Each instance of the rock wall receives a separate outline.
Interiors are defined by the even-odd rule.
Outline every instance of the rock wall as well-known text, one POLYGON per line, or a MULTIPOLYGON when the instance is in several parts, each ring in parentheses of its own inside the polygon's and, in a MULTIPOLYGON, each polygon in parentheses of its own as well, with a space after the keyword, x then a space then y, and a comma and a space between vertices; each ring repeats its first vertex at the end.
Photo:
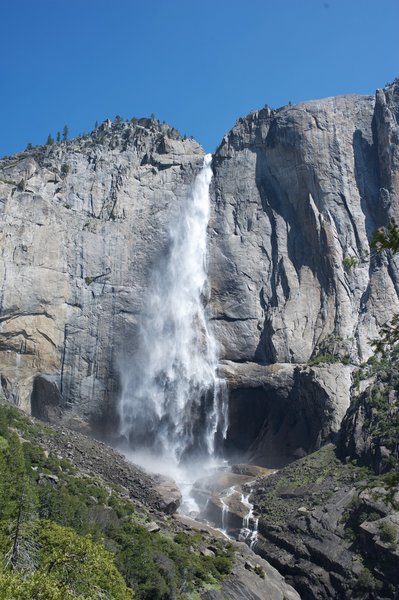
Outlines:
POLYGON ((345 96, 285 107, 276 111, 266 108, 243 119, 225 137, 214 158, 214 213, 211 225, 211 255, 212 304, 223 357, 232 361, 282 362, 305 363, 316 352, 323 341, 329 338, 331 347, 345 345, 352 361, 370 356, 369 340, 398 307, 398 284, 393 262, 370 253, 370 241, 375 230, 397 215, 399 186, 398 131, 397 119, 399 87, 398 83, 377 93, 377 101, 371 96, 345 96))
POLYGON ((32 408, 37 416, 62 416, 76 426, 100 426, 101 419, 115 404, 118 391, 118 372, 121 355, 126 357, 134 346, 137 323, 144 308, 144 293, 152 263, 168 250, 167 226, 175 217, 181 201, 202 164, 203 150, 194 140, 181 140, 174 131, 152 120, 142 120, 137 123, 106 123, 90 136, 52 146, 40 147, 1 161, 0 176, 0 315, 0 361, 3 393, 28 412, 32 408))
MULTIPOLYGON (((231 389, 229 447, 259 461, 274 447, 288 460, 312 450, 336 431, 349 402, 350 373, 354 365, 370 356, 370 340, 399 307, 397 266, 394 258, 369 252, 373 232, 392 218, 399 219, 399 80, 372 96, 345 96, 255 112, 240 120, 224 138, 213 159, 212 215, 209 227, 210 308, 221 361, 231 389), (294 438, 286 445, 288 432, 295 430, 294 438), (331 365, 321 366, 326 356, 331 365)), ((145 291, 152 265, 168 250, 167 230, 202 163, 203 149, 193 140, 183 140, 173 129, 145 118, 134 123, 105 123, 90 135, 72 141, 34 149, 0 160, 0 369, 3 394, 26 410, 45 418, 62 418, 77 427, 90 426, 91 430, 112 429, 122 357, 128 366, 140 317, 145 310, 145 291)))
MULTIPOLYGON (((229 372, 236 370, 239 379, 244 369, 251 380, 251 385, 243 384, 242 393, 263 398, 263 412, 271 412, 270 423, 274 420, 281 440, 286 439, 286 427, 281 418, 281 393, 271 393, 263 382, 256 386, 249 363, 272 364, 316 364, 326 357, 331 363, 356 365, 371 355, 371 340, 376 338, 380 328, 398 309, 398 280, 397 259, 387 255, 381 256, 370 250, 370 242, 376 229, 398 218, 399 171, 398 116, 399 80, 373 96, 343 96, 271 110, 267 107, 242 119, 224 138, 214 157, 213 214, 210 226, 210 270, 212 286, 211 306, 222 359, 229 361, 229 372)), ((312 404, 327 407, 322 390, 331 378, 331 369, 313 369, 311 377, 325 383, 307 385, 308 391, 291 385, 292 372, 285 366, 291 406, 303 406, 313 396, 312 404)), ((339 369, 334 394, 337 408, 330 413, 330 427, 321 424, 327 419, 317 419, 322 440, 338 429, 340 420, 349 404, 350 376, 339 376, 339 369)), ((244 414, 232 415, 231 430, 240 428, 244 414)), ((309 435, 307 441, 314 440, 313 449, 318 447, 317 436, 309 435)), ((306 419, 312 422, 309 410, 305 411, 306 419)))

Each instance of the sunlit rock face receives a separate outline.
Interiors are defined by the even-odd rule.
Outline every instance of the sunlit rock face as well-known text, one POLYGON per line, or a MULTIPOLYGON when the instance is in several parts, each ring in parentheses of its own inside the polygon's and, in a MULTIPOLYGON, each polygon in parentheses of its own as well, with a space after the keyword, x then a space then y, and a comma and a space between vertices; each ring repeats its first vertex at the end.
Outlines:
MULTIPOLYGON (((210 296, 211 330, 216 342, 220 365, 231 389, 229 451, 246 453, 249 458, 258 461, 273 448, 287 461, 313 449, 337 429, 348 404, 351 366, 370 356, 370 341, 398 308, 396 259, 369 251, 373 231, 398 216, 399 158, 399 85, 398 81, 373 96, 343 96, 272 110, 267 107, 240 120, 225 137, 213 158, 210 191, 211 208, 208 228, 207 275, 210 296), (308 366, 321 355, 329 355, 336 364, 308 366), (286 449, 282 443, 291 431, 296 431, 286 449), (283 365, 274 378, 269 366, 283 365), (340 369, 341 360, 349 365, 340 369)), ((92 134, 72 141, 34 149, 0 161, 0 367, 3 395, 43 418, 61 418, 77 427, 88 427, 95 431, 118 431, 116 404, 121 396, 120 370, 131 368, 144 316, 148 313, 148 292, 151 275, 170 251, 170 225, 178 220, 183 203, 203 165, 204 150, 192 139, 183 140, 173 130, 149 118, 133 123, 105 123, 92 134)))
POLYGON ((33 387, 32 408, 38 416, 59 414, 76 426, 99 425, 103 415, 113 411, 119 392, 119 373, 121 357, 129 363, 129 354, 134 351, 140 316, 144 311, 145 293, 153 266, 167 251, 167 231, 203 162, 203 150, 195 141, 178 139, 176 132, 151 120, 141 120, 137 123, 104 124, 93 134, 73 141, 31 150, 0 161, 0 249, 0 301, 1 317, 0 340, 0 367, 4 394, 29 412, 33 387), (52 384, 34 384, 35 376, 51 375, 52 384))
MULTIPOLYGON (((305 103, 276 110, 267 107, 244 118, 225 136, 214 157, 213 204, 210 232, 210 274, 215 331, 220 344, 221 359, 230 361, 229 371, 234 371, 234 363, 304 363, 322 354, 332 355, 337 362, 359 363, 371 354, 370 341, 378 335, 379 328, 398 310, 398 273, 394 258, 378 255, 369 248, 374 231, 394 217, 398 219, 399 165, 398 107, 399 85, 398 81, 373 96, 346 96, 305 103)), ((338 410, 342 417, 349 402, 350 377, 336 372, 336 397, 340 399, 338 410)), ((331 370, 316 369, 318 380, 331 379, 331 370)), ((330 428, 337 431, 338 419, 330 428)), ((237 365, 237 373, 242 375, 242 367, 237 365)))
POLYGON ((264 362, 306 362, 329 335, 331 348, 346 345, 351 358, 366 358, 370 352, 369 340, 397 306, 397 282, 390 263, 370 252, 369 244, 375 230, 398 212, 398 128, 394 117, 399 84, 377 94, 377 101, 371 96, 344 96, 285 107, 276 111, 266 108, 243 119, 225 137, 214 158, 214 211, 210 236, 213 291, 212 301, 223 357, 227 359, 264 362))

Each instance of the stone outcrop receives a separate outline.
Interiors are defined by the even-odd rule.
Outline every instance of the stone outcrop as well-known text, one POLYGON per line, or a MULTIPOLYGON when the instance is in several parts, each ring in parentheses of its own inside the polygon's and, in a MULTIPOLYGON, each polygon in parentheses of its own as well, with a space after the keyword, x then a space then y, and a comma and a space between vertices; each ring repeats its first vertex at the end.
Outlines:
POLYGON ((398 398, 399 384, 399 358, 396 346, 382 353, 381 357, 376 356, 359 370, 356 374, 356 380, 352 390, 351 404, 343 420, 338 440, 338 451, 342 461, 355 460, 373 470, 377 474, 384 473, 394 470, 399 471, 399 402, 398 398))
POLYGON ((336 458, 333 446, 329 445, 309 456, 286 467, 277 473, 266 478, 257 480, 252 498, 255 506, 255 514, 259 515, 259 534, 255 550, 273 565, 299 593, 303 600, 368 598, 372 599, 395 598, 399 583, 399 553, 398 549, 399 531, 399 494, 398 481, 372 477, 363 469, 351 464, 344 465, 336 458))
POLYGON ((300 600, 300 596, 268 562, 259 557, 255 557, 246 545, 242 543, 236 546, 241 547, 242 555, 236 562, 233 573, 222 585, 220 590, 207 592, 202 596, 203 600, 300 600))
POLYGON ((352 367, 339 364, 328 364, 310 367, 306 365, 282 364, 261 365, 256 363, 235 363, 226 360, 221 366, 221 372, 227 381, 229 389, 229 426, 226 443, 227 450, 232 457, 240 457, 259 465, 264 465, 270 468, 278 468, 319 448, 322 442, 327 440, 334 431, 338 431, 348 403, 348 393, 351 383, 352 367))

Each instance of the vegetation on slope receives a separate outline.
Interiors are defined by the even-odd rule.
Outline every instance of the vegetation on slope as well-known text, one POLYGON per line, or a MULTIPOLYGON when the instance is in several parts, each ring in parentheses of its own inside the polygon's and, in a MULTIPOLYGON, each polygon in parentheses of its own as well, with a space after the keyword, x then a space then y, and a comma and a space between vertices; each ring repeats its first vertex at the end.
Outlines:
MULTIPOLYGON (((109 486, 97 477, 84 475, 67 460, 46 452, 34 439, 46 428, 9 406, 0 404, 0 600, 37 598, 41 600, 102 599, 124 600, 128 598, 159 599, 197 598, 201 590, 218 586, 231 569, 233 562, 233 549, 214 540, 211 552, 204 552, 204 538, 201 534, 179 531, 177 525, 171 525, 168 530, 150 533, 146 527, 149 517, 144 508, 139 511, 117 486, 109 486)), ((49 428, 45 434, 51 435, 49 428)))

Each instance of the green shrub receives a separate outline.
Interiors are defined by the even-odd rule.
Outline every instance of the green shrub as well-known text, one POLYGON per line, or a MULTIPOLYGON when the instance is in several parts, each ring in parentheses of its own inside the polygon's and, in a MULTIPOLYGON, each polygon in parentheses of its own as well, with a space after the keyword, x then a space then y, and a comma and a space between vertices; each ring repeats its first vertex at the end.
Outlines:
POLYGON ((336 363, 341 362, 339 355, 335 356, 334 356, 330 354, 320 354, 313 357, 308 361, 308 365, 311 366, 316 366, 320 364, 332 364, 336 363))
POLYGON ((358 266, 359 262, 359 261, 356 257, 352 256, 345 256, 343 259, 342 264, 343 264, 345 268, 350 269, 358 266))
POLYGON ((378 590, 382 588, 382 582, 375 578, 369 569, 363 568, 358 577, 356 582, 355 587, 368 592, 374 591, 378 590))
POLYGON ((138 514, 130 500, 122 496, 117 485, 111 486, 112 492, 100 480, 90 476, 77 476, 79 471, 67 461, 50 453, 48 457, 36 440, 36 434, 58 435, 44 426, 36 423, 11 406, 0 404, 0 600, 74 600, 112 598, 123 600, 132 597, 132 588, 137 598, 145 600, 163 600, 197 598, 202 590, 217 587, 233 567, 234 547, 213 541, 214 556, 202 556, 201 549, 207 542, 201 533, 149 533, 141 523, 145 521, 146 514, 138 514), (18 536, 23 553, 16 558, 17 569, 24 569, 26 564, 30 565, 28 571, 10 573, 1 569, 1 564, 10 551, 12 539, 18 536), (24 437, 22 444, 17 431, 24 437), (15 524, 20 519, 19 531, 15 524))
POLYGON ((397 537, 397 531, 394 525, 387 521, 385 521, 379 525, 379 533, 380 539, 385 543, 395 544, 397 537))
POLYGON ((263 579, 265 578, 265 573, 263 569, 258 565, 256 565, 254 571, 257 575, 263 579))

